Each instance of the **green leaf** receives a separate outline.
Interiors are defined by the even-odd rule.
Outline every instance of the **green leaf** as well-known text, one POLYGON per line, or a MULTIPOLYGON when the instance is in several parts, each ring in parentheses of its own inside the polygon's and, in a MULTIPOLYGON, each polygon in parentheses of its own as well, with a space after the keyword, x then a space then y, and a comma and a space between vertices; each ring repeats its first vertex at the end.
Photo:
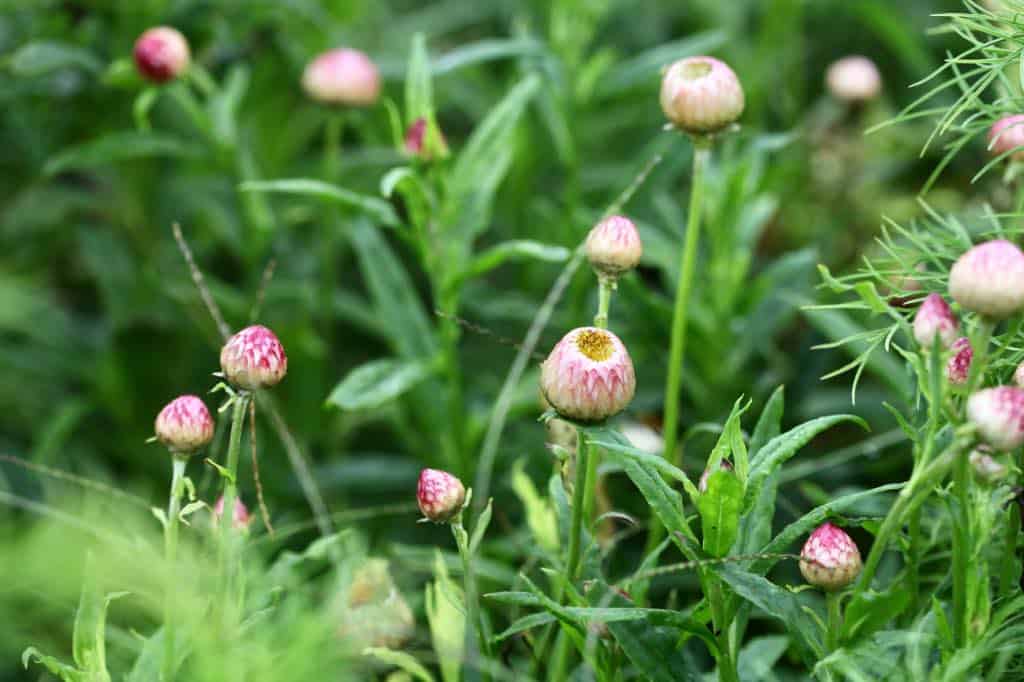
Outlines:
POLYGON ((785 636, 774 635, 755 637, 745 644, 739 655, 738 666, 739 679, 744 680, 757 680, 766 682, 777 679, 773 674, 777 663, 787 650, 789 646, 789 638, 785 636))
POLYGON ((722 557, 728 554, 737 537, 741 507, 743 500, 743 485, 731 471, 719 469, 709 476, 706 491, 697 498, 697 506, 702 522, 702 537, 704 550, 714 557, 722 557))
POLYGON ((437 655, 443 680, 447 682, 458 682, 464 653, 466 614, 461 592, 451 579, 440 551, 436 549, 434 567, 435 582, 427 585, 425 591, 425 611, 427 615, 434 650, 437 655))
POLYGON ((106 135, 67 149, 50 158, 45 164, 43 170, 44 174, 51 176, 69 169, 93 168, 116 162, 151 157, 177 157, 182 158, 199 157, 203 155, 203 148, 168 135, 145 132, 125 131, 106 135))
POLYGON ((64 663, 55 657, 42 654, 36 647, 29 647, 22 653, 22 665, 27 670, 33 661, 45 667, 47 671, 55 675, 64 682, 93 682, 90 674, 80 671, 74 667, 64 663))
POLYGON ((492 504, 493 500, 489 499, 487 505, 481 513, 477 520, 470 540, 469 549, 470 556, 475 555, 485 535, 491 520, 492 512, 492 504))
POLYGON ((440 75, 476 64, 511 57, 538 55, 543 53, 543 43, 531 38, 516 38, 514 39, 486 39, 459 46, 433 61, 432 70, 435 76, 440 75))
POLYGON ((707 460, 706 470, 714 472, 718 470, 721 462, 728 453, 733 455, 732 462, 735 466, 736 475, 741 483, 745 482, 749 467, 746 448, 743 442, 740 420, 743 414, 749 407, 751 402, 740 397, 735 402, 718 440, 707 460))
POLYGON ((657 83, 662 69, 680 58, 709 52, 726 42, 728 35, 723 31, 710 31, 692 35, 683 39, 663 44, 622 61, 608 72, 597 87, 597 94, 606 97, 613 96, 632 88, 649 87, 657 83))
POLYGON ((378 198, 357 193, 330 183, 308 178, 297 178, 263 181, 252 181, 244 182, 239 185, 239 190, 245 192, 264 192, 302 195, 335 202, 343 206, 356 209, 383 225, 391 227, 399 226, 401 222, 390 204, 378 198))
POLYGON ((523 471, 524 459, 520 458, 514 463, 511 473, 511 487, 525 508, 527 525, 536 544, 543 550, 554 555, 558 552, 560 546, 556 514, 550 502, 541 497, 529 476, 523 471))
POLYGON ((73 658, 78 668, 95 676, 95 680, 110 680, 106 667, 106 614, 110 602, 129 593, 117 592, 101 596, 91 559, 87 558, 87 565, 74 625, 72 646, 73 658))
POLYGON ((426 668, 415 659, 411 654, 382 647, 367 647, 362 652, 363 656, 368 656, 397 667, 416 678, 425 682, 434 682, 434 678, 426 668))
POLYGON ((427 378, 433 371, 432 364, 419 360, 381 359, 364 364, 354 369, 336 386, 327 399, 327 403, 335 405, 346 410, 363 410, 376 408, 398 397, 427 378))
POLYGON ((761 413, 750 440, 749 451, 751 457, 755 456, 765 444, 781 433, 781 422, 784 411, 784 386, 779 386, 772 394, 761 413))
POLYGON ((39 41, 25 44, 16 50, 7 59, 7 66, 15 77, 33 77, 43 75, 59 69, 74 67, 78 67, 97 75, 103 68, 103 62, 89 51, 79 47, 63 43, 48 41, 39 41))
POLYGON ((565 262, 571 255, 571 251, 564 247, 531 240, 512 240, 500 243, 486 250, 474 258, 467 267, 463 277, 467 279, 479 276, 509 261, 532 260, 555 263, 565 262))
POLYGON ((413 36, 405 83, 405 124, 409 125, 419 118, 424 118, 430 121, 433 117, 433 97, 430 62, 423 33, 419 32, 413 36))
POLYGON ((843 622, 843 640, 855 640, 864 635, 873 633, 903 613, 910 603, 910 593, 897 583, 882 593, 869 590, 860 593, 848 603, 844 611, 843 622))
POLYGON ((665 627, 653 627, 647 622, 614 622, 608 624, 608 629, 619 644, 627 657, 642 675, 642 679, 654 682, 699 682, 702 678, 696 664, 687 654, 685 648, 678 644, 680 638, 677 630, 665 627))
POLYGON ((499 642, 510 637, 526 631, 535 627, 546 625, 555 621, 555 617, 551 614, 546 612, 540 612, 527 615, 517 619, 504 631, 493 637, 493 642, 499 642))

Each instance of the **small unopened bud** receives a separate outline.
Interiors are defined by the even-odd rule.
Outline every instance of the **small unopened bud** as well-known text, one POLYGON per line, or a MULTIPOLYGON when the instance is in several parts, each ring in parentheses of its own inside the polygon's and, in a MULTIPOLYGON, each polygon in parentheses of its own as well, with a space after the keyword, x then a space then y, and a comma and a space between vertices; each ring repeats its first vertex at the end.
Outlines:
POLYGON ((173 400, 162 409, 155 420, 155 434, 158 440, 176 454, 183 455, 191 455, 211 442, 214 432, 214 422, 206 405, 199 397, 192 395, 183 395, 173 400))
POLYGON ((949 278, 949 293, 954 300, 966 309, 994 319, 1003 319, 1017 313, 1024 305, 1024 253, 1014 244, 1006 240, 998 239, 976 245, 960 256, 951 268, 949 278))
POLYGON ((642 243, 638 232, 633 222, 624 216, 614 215, 601 221, 591 229, 585 243, 586 254, 591 265, 598 274, 614 278, 636 267, 642 255, 642 243))
POLYGON ((971 452, 969 457, 969 461, 974 471, 975 476, 980 482, 990 484, 995 483, 1005 478, 1008 468, 996 460, 989 454, 986 453, 990 450, 985 446, 981 446, 971 452))
POLYGON ((837 60, 827 69, 826 82, 829 92, 837 99, 850 102, 861 102, 873 99, 880 94, 882 86, 881 76, 874 62, 869 58, 858 55, 853 55, 837 60))
POLYGON ((418 505, 425 518, 436 523, 444 523, 449 521, 461 511, 465 503, 466 491, 461 481, 454 476, 444 471, 432 469, 424 469, 421 473, 418 481, 417 496, 418 505))
POLYGON ((571 331, 558 342, 542 365, 540 385, 546 399, 562 417, 580 421, 600 421, 619 413, 632 401, 636 387, 634 368, 629 354, 621 340, 610 331, 594 327, 581 327, 571 331))
POLYGON ((682 59, 669 66, 663 75, 660 93, 660 103, 665 116, 678 128, 690 134, 706 134, 716 132, 735 122, 743 111, 745 103, 742 86, 732 69, 722 61, 708 56, 695 56, 682 59))
POLYGON ((988 134, 988 148, 991 154, 997 156, 1012 152, 1011 157, 1015 160, 1024 160, 1024 113, 1001 118, 993 123, 988 134))
POLYGON ((828 591, 838 591, 850 584, 859 576, 862 568, 862 562, 859 549, 847 533, 833 524, 826 522, 812 533, 801 550, 800 570, 807 582, 828 591))
POLYGON ((306 66, 302 79, 303 86, 309 96, 318 101, 326 103, 360 107, 374 104, 378 99, 381 87, 378 69, 368 56, 358 50, 347 48, 338 48, 324 53, 318 56, 306 66))
POLYGON ((935 337, 939 337, 942 347, 949 347, 957 337, 957 321, 950 307, 938 293, 932 293, 923 300, 915 316, 913 323, 914 338, 923 349, 930 350, 933 346, 935 337))
POLYGON ((1019 387, 1024 387, 1024 362, 1021 362, 1015 370, 1013 377, 1014 383, 1019 387))
POLYGON ((287 372, 287 357, 284 349, 277 337, 270 329, 260 325, 254 325, 241 330, 229 339, 222 349, 220 357, 221 368, 227 381, 238 388, 250 390, 274 386, 282 380, 287 372))
POLYGON ((449 156, 449 149, 443 134, 436 124, 431 124, 425 117, 419 117, 409 126, 404 139, 403 148, 406 153, 425 161, 431 161, 445 158, 449 156))
POLYGON ((967 337, 961 337, 954 342, 952 346, 953 355, 950 358, 947 364, 946 371, 947 377, 950 383, 956 385, 962 385, 966 383, 968 379, 970 367, 973 356, 973 350, 967 337))
POLYGON ((186 39, 177 29, 161 26, 149 29, 140 35, 134 46, 133 55, 138 71, 145 79, 155 83, 163 83, 178 77, 186 70, 190 62, 190 50, 186 39))
MULTIPOLYGON (((698 489, 701 494, 707 492, 708 483, 711 473, 710 468, 705 468, 700 477, 698 483, 698 489)), ((733 471, 733 465, 728 461, 724 459, 720 461, 719 470, 733 471)))
MULTIPOLYGON (((232 525, 237 530, 247 530, 251 522, 251 516, 246 506, 241 499, 236 497, 234 505, 234 511, 232 519, 232 525)), ((218 529, 224 507, 224 499, 222 494, 218 499, 213 508, 213 512, 214 527, 218 529)))
POLYGON ((970 422, 976 427, 978 434, 987 444, 1000 451, 1012 451, 1024 442, 1024 389, 1006 386, 980 390, 969 397, 967 404, 967 415, 970 422))

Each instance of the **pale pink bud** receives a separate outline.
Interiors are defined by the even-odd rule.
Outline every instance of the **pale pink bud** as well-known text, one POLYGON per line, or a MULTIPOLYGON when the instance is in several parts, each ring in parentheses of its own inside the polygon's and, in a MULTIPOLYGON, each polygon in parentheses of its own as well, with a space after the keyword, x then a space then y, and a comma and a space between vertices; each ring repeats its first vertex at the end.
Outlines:
POLYGON ((969 375, 970 366, 973 356, 973 350, 967 337, 961 337, 954 342, 952 346, 953 355, 949 359, 946 369, 947 377, 950 383, 956 385, 962 385, 966 383, 969 375))
MULTIPOLYGON (((246 530, 249 526, 251 522, 251 516, 246 506, 241 499, 236 497, 234 505, 234 511, 232 521, 233 527, 237 530, 246 530)), ((213 517, 215 527, 219 527, 221 517, 224 507, 224 499, 222 494, 218 499, 213 508, 213 517)))
POLYGON ((951 268, 949 278, 949 293, 954 300, 966 309, 994 319, 1001 319, 1011 316, 1024 306, 1024 253, 1014 244, 1002 238, 976 245, 960 256, 951 268))
POLYGON ((663 75, 660 93, 660 103, 665 116, 677 127, 688 133, 703 134, 716 132, 736 121, 743 111, 745 102, 742 86, 732 69, 722 61, 708 56, 695 56, 682 59, 669 66, 663 75))
POLYGON ((149 29, 140 35, 134 46, 133 55, 138 71, 145 79, 155 83, 162 83, 176 78, 184 72, 190 63, 190 51, 186 38, 177 30, 171 27, 161 26, 149 29))
MULTIPOLYGON (((707 491, 708 483, 711 473, 710 468, 705 468, 700 477, 698 483, 698 488, 699 492, 704 493, 707 491)), ((724 459, 720 461, 719 470, 733 471, 733 465, 728 461, 724 459)))
POLYGON ((1007 386, 1002 386, 982 390, 970 396, 967 403, 967 415, 969 420, 976 428, 981 439, 998 451, 1012 451, 1024 442, 1024 389, 1007 386))
POLYGON ((664 450, 665 446, 665 442, 662 434, 650 426, 641 422, 633 421, 628 421, 621 426, 622 434, 634 448, 652 454, 661 454, 664 450))
POLYGON ((378 99, 381 87, 378 69, 368 56, 358 50, 347 48, 339 48, 322 53, 306 66, 302 79, 303 87, 312 98, 320 102, 353 106, 368 106, 374 104, 378 99))
POLYGON ((234 386, 248 390, 254 390, 275 385, 283 379, 287 371, 287 357, 283 347, 274 333, 264 326, 254 325, 241 330, 229 339, 222 349, 220 357, 221 368, 226 379, 234 386))
POLYGON ((440 158, 446 158, 450 153, 445 139, 438 126, 429 124, 426 118, 419 116, 409 127, 404 138, 403 147, 407 154, 418 157, 425 161, 431 161, 440 158))
POLYGON ((861 555, 857 546, 846 532, 827 521, 812 533, 801 550, 800 570, 807 582, 828 591, 837 591, 852 583, 860 574, 862 567, 861 555))
POLYGON ((1014 160, 1024 160, 1024 150, 1019 148, 1024 147, 1024 114, 1018 114, 1004 117, 994 122, 988 134, 988 148, 991 153, 996 156, 1018 149, 1011 155, 1014 160))
POLYGON ((858 55, 853 55, 838 60, 829 66, 826 76, 826 84, 831 94, 838 99, 852 102, 872 100, 881 93, 882 82, 880 74, 874 62, 869 58, 858 55))
POLYGON ((1006 476, 1008 469, 985 451, 989 450, 984 445, 970 452, 969 461, 972 466, 976 478, 984 483, 994 483, 1002 479, 1006 476))
POLYGON ((591 229, 585 243, 586 254, 591 265, 598 273, 611 277, 615 277, 636 267, 642 255, 642 243, 638 232, 632 221, 623 216, 613 215, 601 221, 591 229))
POLYGON ((1019 387, 1024 387, 1024 362, 1021 362, 1015 370, 1013 377, 1014 383, 1019 387))
POLYGON ((192 395, 183 395, 173 400, 162 409, 155 420, 155 432, 157 439, 176 454, 189 455, 209 444, 214 435, 214 421, 204 402, 199 397, 192 395))
POLYGON ((465 503, 466 492, 462 482, 454 476, 444 471, 432 469, 424 469, 421 473, 418 481, 417 500, 419 507, 425 518, 436 523, 443 523, 449 521, 461 511, 465 503))
POLYGON ((549 403, 563 417, 580 421, 600 421, 619 413, 629 404, 635 394, 636 382, 633 364, 627 350, 619 338, 610 331, 594 327, 581 327, 568 332, 555 346, 541 367, 540 387, 549 403))
POLYGON ((914 318, 913 327, 914 336, 921 347, 927 350, 932 348, 936 336, 938 336, 943 347, 949 347, 958 336, 957 321, 950 307, 938 293, 932 293, 923 300, 914 318))

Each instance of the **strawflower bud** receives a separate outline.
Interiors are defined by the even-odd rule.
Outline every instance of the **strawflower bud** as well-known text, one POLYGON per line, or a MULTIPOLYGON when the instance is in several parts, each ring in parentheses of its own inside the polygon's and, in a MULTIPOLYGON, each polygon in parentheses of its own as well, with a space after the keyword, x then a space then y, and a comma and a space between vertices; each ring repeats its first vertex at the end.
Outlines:
POLYGON ((1002 464, 986 453, 987 448, 981 446, 971 452, 969 457, 969 461, 974 471, 975 476, 980 482, 989 484, 997 482, 1005 477, 1007 473, 1007 467, 1002 464))
POLYGON ((444 471, 432 469, 424 469, 421 473, 418 481, 417 496, 418 505, 425 518, 436 523, 444 523, 449 521, 461 511, 465 503, 466 491, 461 481, 454 476, 444 471))
POLYGON ((439 158, 443 159, 449 156, 449 149, 442 133, 436 124, 432 125, 423 117, 418 117, 409 127, 406 133, 403 144, 404 151, 408 154, 419 158, 425 161, 432 161, 439 158))
POLYGON ((861 556, 857 546, 846 532, 827 521, 812 533, 801 550, 800 570, 807 582, 828 591, 840 590, 853 582, 860 574, 862 567, 861 556))
POLYGON ((338 48, 324 53, 318 56, 306 66, 302 79, 302 84, 308 95, 319 102, 359 107, 373 105, 378 99, 381 87, 378 69, 368 56, 358 50, 347 48, 338 48))
POLYGON ((678 128, 690 134, 706 134, 716 132, 735 122, 743 111, 745 103, 743 89, 732 69, 722 61, 708 56, 695 56, 682 59, 674 63, 663 74, 660 93, 660 103, 665 116, 678 128))
POLYGON ((969 420, 976 428, 981 439, 998 451, 1012 451, 1024 443, 1024 389, 1006 386, 980 390, 969 398, 967 404, 967 415, 969 420))
MULTIPOLYGON (((237 530, 247 530, 251 522, 251 516, 247 508, 240 498, 235 497, 234 510, 232 521, 233 527, 237 530)), ((221 517, 224 507, 224 499, 222 494, 218 499, 213 508, 213 512, 214 527, 219 529, 221 517)))
POLYGON ((958 333, 957 327, 958 323, 950 307, 938 293, 931 293, 921 304, 915 316, 913 323, 913 330, 915 339, 924 350, 932 349, 935 337, 938 336, 943 347, 949 347, 957 337, 958 333))
POLYGON ((837 60, 827 69, 826 82, 829 92, 837 99, 850 102, 861 102, 873 99, 878 96, 881 91, 882 83, 880 74, 874 62, 865 56, 853 55, 837 60))
POLYGON ((186 70, 190 62, 190 51, 186 38, 177 30, 171 27, 162 26, 149 29, 142 33, 136 41, 133 50, 133 55, 138 71, 145 79, 155 83, 163 83, 178 77, 186 70))
POLYGON ((155 432, 157 439, 177 455, 191 455, 211 442, 214 432, 214 421, 204 402, 199 397, 192 395, 183 395, 173 400, 162 409, 155 420, 155 432))
POLYGON ((600 421, 619 413, 630 403, 635 393, 636 383, 633 365, 627 350, 619 338, 610 331, 594 327, 581 327, 568 332, 556 345, 542 365, 540 385, 546 399, 562 417, 580 421, 600 421))
POLYGON ((953 355, 950 358, 947 364, 946 371, 947 377, 950 383, 956 385, 962 385, 966 383, 968 379, 970 367, 973 356, 973 350, 967 337, 961 337, 954 342, 952 346, 953 355))
POLYGON ((1001 118, 994 122, 988 134, 988 149, 995 156, 1018 150, 1010 155, 1015 160, 1024 160, 1024 145, 1024 113, 1001 118))
POLYGON ((636 267, 642 255, 642 245, 638 231, 632 221, 623 216, 613 215, 601 221, 591 229, 585 243, 586 254, 591 265, 598 274, 610 277, 615 277, 636 267))
POLYGON ((250 390, 273 386, 283 379, 287 371, 287 357, 284 349, 277 337, 270 329, 260 325, 254 325, 241 330, 229 339, 222 349, 220 357, 220 362, 223 373, 228 382, 239 388, 250 390))
MULTIPOLYGON (((700 493, 704 493, 707 491, 708 483, 711 473, 710 468, 705 468, 700 477, 698 483, 698 489, 700 493)), ((733 465, 728 461, 724 459, 720 461, 719 470, 733 471, 734 469, 733 465)))
POLYGON ((630 443, 635 448, 642 451, 653 454, 660 454, 664 451, 665 445, 664 438, 658 431, 644 423, 636 421, 629 421, 622 424, 621 429, 622 434, 630 443))
POLYGON ((974 246, 962 255, 951 268, 949 278, 949 293, 954 300, 966 309, 997 320, 1006 318, 1018 312, 1024 305, 1024 253, 1014 244, 1004 239, 997 239, 974 246))
POLYGON ((1014 383, 1019 387, 1024 387, 1024 362, 1021 362, 1015 370, 1013 377, 1014 383))

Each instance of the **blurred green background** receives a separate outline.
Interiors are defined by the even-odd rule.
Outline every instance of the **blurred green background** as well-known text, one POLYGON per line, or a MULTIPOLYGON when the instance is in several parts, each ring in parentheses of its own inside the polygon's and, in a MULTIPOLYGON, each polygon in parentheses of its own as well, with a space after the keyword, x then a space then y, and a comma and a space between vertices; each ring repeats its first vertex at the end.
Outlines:
MULTIPOLYGON (((449 338, 451 321, 438 315, 430 268, 400 235, 353 209, 330 208, 315 198, 238 191, 241 181, 322 177, 326 109, 306 98, 299 83, 303 67, 316 53, 342 44, 364 50, 380 66, 385 88, 379 105, 346 114, 337 184, 378 199, 384 174, 410 162, 399 150, 388 104, 404 112, 404 80, 414 34, 423 33, 431 60, 437 119, 456 157, 477 123, 529 73, 541 83, 505 140, 508 164, 472 250, 527 239, 572 250, 601 213, 656 153, 663 159, 624 211, 640 224, 646 250, 642 268, 622 282, 612 305, 612 327, 630 347, 640 386, 628 418, 659 427, 673 288, 689 187, 690 146, 682 136, 664 131, 657 95, 660 68, 681 56, 708 53, 726 60, 741 78, 748 100, 740 131, 715 148, 684 378, 684 427, 722 420, 741 393, 759 405, 778 384, 787 385, 788 421, 851 409, 870 419, 874 434, 840 431, 815 449, 835 463, 790 486, 782 508, 802 509, 829 490, 894 480, 906 467, 881 400, 898 402, 907 385, 901 365, 873 362, 851 408, 849 379, 818 380, 850 359, 840 351, 810 352, 810 346, 849 334, 859 322, 836 313, 802 313, 800 306, 819 300, 817 263, 839 272, 870 248, 883 215, 902 223, 924 212, 916 196, 940 156, 919 154, 931 125, 912 121, 865 137, 864 128, 892 117, 918 95, 908 86, 937 68, 956 36, 925 33, 939 22, 930 15, 961 6, 936 0, 693 0, 661 3, 648 0, 345 1, 5 2, 0 10, 0 454, 108 483, 160 505, 166 493, 169 465, 160 447, 145 444, 160 406, 181 392, 204 394, 214 383, 220 340, 170 232, 178 221, 228 322, 235 329, 248 324, 270 261, 276 263, 257 317, 277 332, 289 354, 289 376, 272 394, 332 513, 398 503, 399 511, 359 522, 370 545, 393 558, 400 580, 412 585, 430 556, 415 548, 446 540, 443 532, 414 525, 413 490, 421 466, 449 466, 444 446, 457 427, 458 475, 472 481, 490 411, 520 341, 562 266, 545 260, 513 260, 463 283, 456 314, 468 322, 456 338, 462 426, 440 407, 451 400, 452 382, 436 377, 375 409, 346 410, 326 400, 336 383, 367 361, 403 355, 427 333, 449 338), (127 61, 137 34, 156 24, 174 25, 190 39, 194 58, 224 87, 210 108, 212 136, 199 131, 178 97, 162 92, 152 105, 150 133, 138 132, 133 108, 144 86, 127 61), (856 52, 876 60, 886 84, 881 100, 851 109, 824 93, 824 71, 832 60, 856 52)), ((550 472, 533 361, 516 395, 493 470, 497 528, 514 534, 523 513, 509 486, 509 470, 520 459, 539 485, 550 472)), ((12 547, 37 521, 31 506, 65 507, 80 495, 80 489, 6 460, 0 464, 0 540, 12 547)), ((19 652, 71 612, 38 604, 14 583, 0 582, 0 679, 19 679, 19 652)), ((259 420, 260 472, 274 523, 307 522, 312 515, 281 443, 265 413, 259 420)), ((958 155, 926 199, 936 207, 960 210, 979 200, 1003 203, 994 175, 969 185, 985 153, 980 143, 958 155)), ((537 347, 543 355, 566 330, 589 321, 597 299, 593 276, 581 267, 537 347)), ((709 437, 696 436, 688 464, 699 471, 709 437)), ((191 471, 209 501, 215 480, 196 463, 191 471)), ((515 572, 519 555, 512 541, 494 559, 515 572)), ((244 458, 242 495, 255 508, 252 478, 244 458)), ((17 557, 7 555, 3 577, 16 576, 17 557)), ((401 217, 409 211, 397 194, 389 200, 401 217)))

